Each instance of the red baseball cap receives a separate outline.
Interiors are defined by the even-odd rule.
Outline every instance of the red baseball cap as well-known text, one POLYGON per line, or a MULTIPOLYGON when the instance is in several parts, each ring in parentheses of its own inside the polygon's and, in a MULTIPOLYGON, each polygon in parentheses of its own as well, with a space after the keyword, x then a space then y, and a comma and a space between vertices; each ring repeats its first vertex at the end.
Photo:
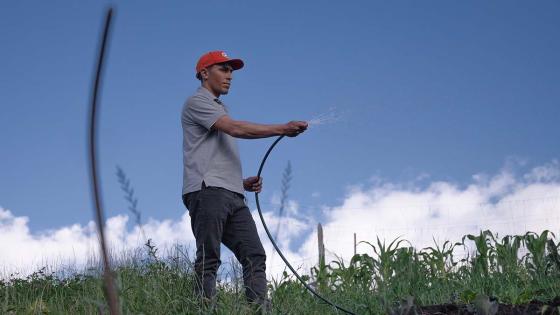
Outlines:
POLYGON ((244 62, 240 59, 230 59, 227 54, 223 51, 211 51, 201 56, 196 66, 196 72, 197 74, 203 69, 212 65, 226 62, 232 66, 233 70, 237 70, 242 68, 244 66, 244 62))

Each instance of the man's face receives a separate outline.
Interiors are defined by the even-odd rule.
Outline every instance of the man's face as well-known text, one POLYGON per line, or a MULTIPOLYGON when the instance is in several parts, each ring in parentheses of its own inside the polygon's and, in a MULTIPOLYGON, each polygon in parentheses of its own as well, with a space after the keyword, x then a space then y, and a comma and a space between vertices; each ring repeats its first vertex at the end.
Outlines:
POLYGON ((228 93, 231 84, 233 69, 230 64, 225 63, 213 65, 201 71, 201 75, 205 82, 207 89, 208 87, 212 93, 220 95, 224 95, 228 93))

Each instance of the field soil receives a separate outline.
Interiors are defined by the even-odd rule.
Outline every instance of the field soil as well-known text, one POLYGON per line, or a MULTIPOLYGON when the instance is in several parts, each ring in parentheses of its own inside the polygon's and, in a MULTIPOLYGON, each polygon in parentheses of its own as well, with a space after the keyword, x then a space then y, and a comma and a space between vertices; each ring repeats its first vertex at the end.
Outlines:
MULTIPOLYGON (((515 315, 528 314, 551 315, 560 315, 560 297, 557 297, 548 303, 546 303, 539 301, 531 301, 530 303, 519 305, 512 305, 500 303, 497 312, 492 314, 501 315, 515 315)), ((444 314, 449 315, 465 315, 476 314, 480 315, 472 306, 452 304, 444 304, 442 305, 433 305, 420 307, 420 314, 436 314, 440 315, 444 314)))

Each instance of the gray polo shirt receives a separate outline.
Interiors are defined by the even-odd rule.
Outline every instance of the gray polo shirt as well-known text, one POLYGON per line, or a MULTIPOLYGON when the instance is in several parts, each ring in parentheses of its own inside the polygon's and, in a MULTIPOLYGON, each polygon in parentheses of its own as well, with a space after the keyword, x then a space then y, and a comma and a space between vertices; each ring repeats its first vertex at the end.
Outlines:
POLYGON ((221 187, 231 191, 244 194, 241 164, 236 139, 222 131, 210 129, 220 117, 228 114, 225 105, 204 87, 199 87, 194 95, 188 98, 183 107, 181 117, 183 132, 183 194, 200 190, 203 180, 207 186, 221 187))

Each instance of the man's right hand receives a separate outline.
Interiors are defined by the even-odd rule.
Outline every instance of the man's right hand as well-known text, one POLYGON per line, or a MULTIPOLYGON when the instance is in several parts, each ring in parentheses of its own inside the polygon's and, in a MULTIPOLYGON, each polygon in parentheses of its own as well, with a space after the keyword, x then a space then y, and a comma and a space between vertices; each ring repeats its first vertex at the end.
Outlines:
POLYGON ((283 134, 289 137, 294 137, 302 133, 307 129, 308 125, 308 123, 304 121, 290 121, 284 125, 284 132, 283 134))

